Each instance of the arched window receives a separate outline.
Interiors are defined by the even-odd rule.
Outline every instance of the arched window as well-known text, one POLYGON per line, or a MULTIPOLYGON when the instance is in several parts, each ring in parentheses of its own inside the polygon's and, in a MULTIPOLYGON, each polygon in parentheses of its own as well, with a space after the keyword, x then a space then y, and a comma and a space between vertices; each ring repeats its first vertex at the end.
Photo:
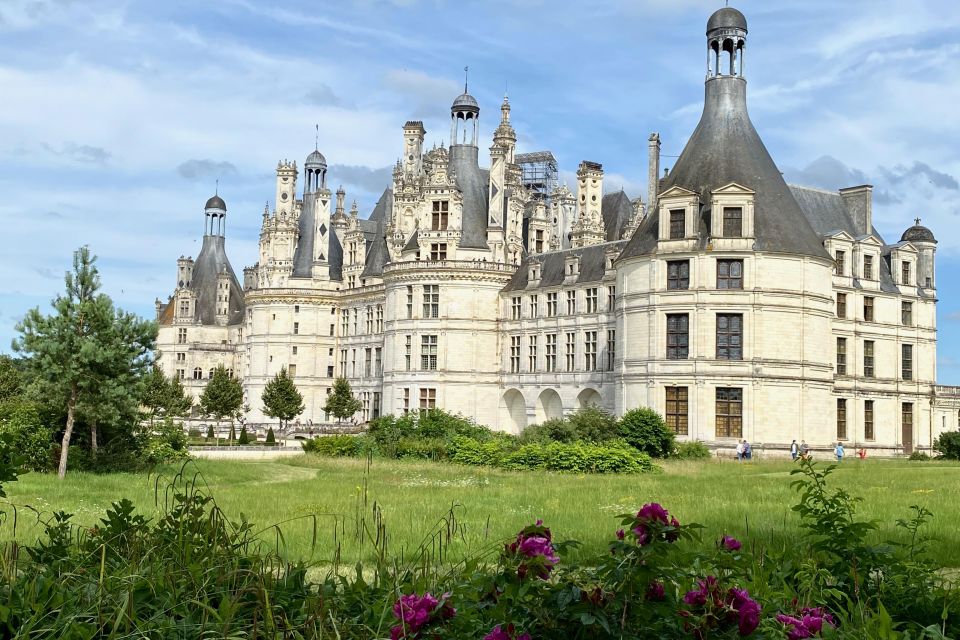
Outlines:
POLYGON ((202 379, 202 368, 198 367, 194 369, 193 374, 193 379, 197 380, 202 379))
POLYGON ((211 368, 209 372, 209 378, 211 378, 211 380, 214 376, 215 370, 214 368, 211 368))
POLYGON ((228 377, 232 379, 234 376, 234 371, 232 368, 228 370, 228 377))

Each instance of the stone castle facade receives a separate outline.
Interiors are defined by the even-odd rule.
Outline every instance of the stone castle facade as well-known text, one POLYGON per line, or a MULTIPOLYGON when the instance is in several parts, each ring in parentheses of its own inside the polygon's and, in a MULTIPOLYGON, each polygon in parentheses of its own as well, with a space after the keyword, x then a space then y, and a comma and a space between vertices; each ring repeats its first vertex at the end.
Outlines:
POLYGON ((329 421, 322 408, 336 376, 345 376, 364 405, 355 420, 436 407, 474 417, 482 424, 513 432, 593 403, 618 414, 642 405, 657 409, 680 436, 726 447, 739 438, 784 448, 795 438, 820 447, 836 441, 889 453, 928 449, 938 432, 958 427, 958 390, 936 385, 936 239, 918 220, 890 245, 873 227, 871 186, 855 186, 835 192, 786 184, 749 119, 743 70, 747 25, 741 12, 725 7, 711 16, 707 27, 708 65, 702 118, 673 169, 660 175, 660 137, 652 134, 648 141, 649 187, 646 200, 604 190, 602 164, 585 161, 578 166, 576 188, 534 189, 521 175, 508 100, 504 97, 485 168, 480 167, 479 104, 466 90, 452 103, 450 147, 425 148, 425 128, 416 120, 402 126, 402 155, 380 200, 366 218, 328 185, 326 159, 318 150, 310 153, 300 171, 294 161, 277 164, 275 209, 263 211, 258 262, 238 278, 224 252, 226 204, 218 195, 206 202, 204 240, 199 256, 177 260, 177 287, 167 303, 158 302, 160 364, 198 396, 215 366, 223 364, 243 381, 251 424, 271 422, 262 412, 261 390, 285 366, 306 399, 301 425, 329 421))

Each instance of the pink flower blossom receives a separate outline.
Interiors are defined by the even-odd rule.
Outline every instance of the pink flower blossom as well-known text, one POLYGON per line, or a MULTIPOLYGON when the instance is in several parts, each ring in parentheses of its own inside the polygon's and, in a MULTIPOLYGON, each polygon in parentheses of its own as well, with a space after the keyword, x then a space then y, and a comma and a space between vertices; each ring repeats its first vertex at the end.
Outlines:
POLYGON ((675 517, 670 516, 667 510, 657 503, 650 503, 645 505, 637 512, 631 532, 636 539, 638 545, 645 546, 653 542, 656 535, 664 528, 669 527, 671 530, 660 533, 667 542, 675 542, 679 537, 679 530, 680 524, 675 517))
POLYGON ((448 601, 450 593, 443 594, 439 600, 427 591, 421 596, 414 594, 407 594, 400 597, 393 607, 393 614, 401 623, 391 628, 391 640, 399 640, 405 638, 415 638, 420 631, 431 622, 447 620, 455 616, 456 611, 448 601))
POLYGON ((650 582, 645 597, 647 601, 657 601, 657 602, 665 600, 665 591, 664 586, 660 581, 655 580, 650 582))
POLYGON ((797 617, 780 614, 776 615, 776 620, 788 627, 787 632, 787 640, 802 640, 820 635, 824 625, 836 626, 833 617, 822 608, 802 608, 797 617))
POLYGON ((505 550, 507 554, 528 559, 521 562, 518 568, 518 576, 522 579, 532 570, 536 576, 542 579, 548 578, 550 573, 559 560, 551 541, 551 531, 542 525, 542 520, 538 520, 536 524, 526 527, 518 533, 516 540, 506 546, 505 550))
POLYGON ((511 624, 504 629, 501 625, 496 625, 488 634, 484 636, 483 640, 531 640, 531 636, 527 633, 516 635, 515 627, 511 624))
POLYGON ((624 540, 625 536, 625 534, 624 529, 621 528, 616 531, 616 536, 618 540, 624 540))
POLYGON ((761 607, 756 601, 751 598, 746 590, 731 588, 728 593, 728 599, 737 616, 738 622, 738 628, 740 636, 747 636, 753 633, 759 625, 760 619, 761 607))
POLYGON ((741 549, 742 545, 740 541, 733 537, 728 535, 724 535, 721 540, 721 546, 728 551, 737 551, 741 549))

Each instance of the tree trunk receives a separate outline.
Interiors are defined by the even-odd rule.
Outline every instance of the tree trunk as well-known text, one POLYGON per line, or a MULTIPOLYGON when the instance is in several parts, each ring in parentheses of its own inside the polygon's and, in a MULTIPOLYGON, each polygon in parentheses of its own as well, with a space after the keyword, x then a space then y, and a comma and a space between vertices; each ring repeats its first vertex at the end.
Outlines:
POLYGON ((97 456, 98 451, 97 430, 97 423, 95 419, 91 423, 91 455, 94 460, 97 456))
POLYGON ((61 451, 58 472, 59 479, 63 479, 66 473, 69 449, 70 442, 75 419, 75 413, 78 396, 78 388, 76 383, 71 385, 71 390, 67 408, 67 416, 66 425, 61 445, 61 451))

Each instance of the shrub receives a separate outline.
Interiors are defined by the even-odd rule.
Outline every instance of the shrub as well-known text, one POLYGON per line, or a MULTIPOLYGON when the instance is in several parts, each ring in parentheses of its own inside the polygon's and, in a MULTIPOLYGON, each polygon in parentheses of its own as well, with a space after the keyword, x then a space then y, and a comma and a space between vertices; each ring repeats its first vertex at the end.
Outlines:
POLYGON ((591 405, 578 410, 569 416, 568 420, 576 434, 576 439, 593 442, 602 442, 619 438, 617 420, 612 414, 598 407, 591 405))
POLYGON ((932 459, 931 456, 924 452, 919 451, 915 451, 911 453, 908 459, 912 461, 928 461, 932 459))
POLYGON ((506 449, 501 439, 493 439, 483 442, 467 437, 460 436, 453 439, 448 450, 450 460, 457 463, 480 466, 499 466, 506 449))
POLYGON ((466 418, 437 409, 421 413, 413 413, 397 417, 393 416, 383 416, 370 422, 368 432, 375 442, 379 454, 390 458, 409 457, 440 460, 447 459, 446 448, 454 437, 463 436, 479 440, 489 439, 493 435, 491 430, 466 418), (415 440, 424 440, 427 444, 414 444, 415 440))
POLYGON ((154 425, 151 431, 147 434, 143 454, 143 460, 149 465, 172 463, 184 460, 189 458, 188 440, 181 424, 168 417, 161 422, 154 425))
POLYGON ((237 444, 242 446, 244 445, 248 445, 252 442, 247 432, 245 424, 243 425, 238 439, 237 444))
POLYGON ((570 421, 564 418, 554 418, 537 425, 533 425, 525 429, 520 435, 520 441, 530 443, 535 442, 546 443, 555 441, 568 443, 576 441, 578 437, 577 431, 570 421))
POLYGON ((319 436, 301 443, 304 452, 317 454, 329 457, 355 457, 359 455, 360 451, 359 442, 357 437, 349 435, 331 435, 327 436, 319 436))
POLYGON ((933 448, 939 453, 941 457, 952 460, 960 460, 960 431, 944 432, 934 441, 933 448))
POLYGON ((0 435, 5 436, 9 446, 6 450, 9 456, 3 461, 8 464, 16 457, 19 470, 28 470, 41 471, 50 468, 50 454, 53 432, 43 424, 38 408, 34 403, 15 399, 0 403, 0 435))
POLYGON ((207 439, 215 439, 216 435, 215 434, 213 425, 208 425, 206 436, 207 439))
POLYGON ((672 431, 668 428, 660 415, 652 409, 645 407, 641 407, 627 412, 619 422, 619 434, 629 444, 655 458, 663 458, 669 456, 674 447, 675 437, 672 431))
POLYGON ((710 450, 702 441, 697 440, 693 441, 679 441, 675 442, 671 457, 682 460, 691 459, 707 459, 713 457, 710 450))
POLYGON ((439 461, 444 461, 448 459, 447 441, 439 437, 406 437, 400 439, 396 446, 395 453, 395 457, 401 459, 419 459, 439 461))
POLYGON ((269 426, 265 439, 265 446, 276 446, 276 440, 274 430, 269 426))
POLYGON ((450 446, 450 459, 457 463, 485 466, 493 466, 511 470, 544 470, 583 473, 637 473, 655 470, 650 457, 621 441, 613 441, 601 444, 578 441, 573 443, 551 442, 547 443, 535 442, 520 444, 516 438, 496 438, 483 442, 468 437, 457 437, 450 446))

